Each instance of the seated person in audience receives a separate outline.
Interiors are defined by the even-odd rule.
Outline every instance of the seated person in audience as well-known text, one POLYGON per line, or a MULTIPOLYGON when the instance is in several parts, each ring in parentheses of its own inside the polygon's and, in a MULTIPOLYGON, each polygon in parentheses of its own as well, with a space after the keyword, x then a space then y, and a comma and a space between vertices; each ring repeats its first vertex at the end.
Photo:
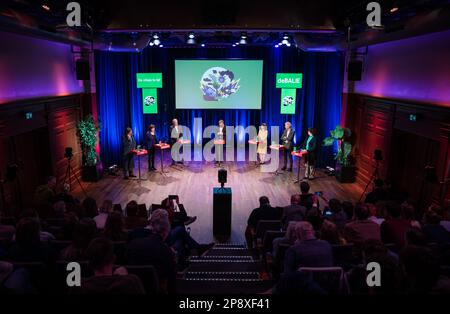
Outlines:
POLYGON ((109 214, 113 211, 112 210, 113 205, 111 200, 104 200, 102 205, 100 208, 100 212, 96 217, 95 215, 94 220, 96 223, 97 229, 101 229, 100 230, 105 228, 105 224, 109 214))
POLYGON ((63 201, 56 201, 53 205, 53 215, 50 217, 49 218, 59 219, 63 219, 66 212, 66 203, 63 201))
POLYGON ((10 248, 8 252, 7 259, 14 262, 42 262, 47 263, 53 261, 55 257, 48 244, 40 241, 40 226, 39 221, 35 218, 22 218, 16 226, 15 243, 10 248))
MULTIPOLYGON (((0 222, 0 238, 2 238, 12 240, 13 237, 16 231, 15 227, 11 225, 1 224, 0 222)), ((3 217, 3 213, 4 212, 0 211, 0 218, 3 217)))
POLYGON ((354 212, 356 220, 350 222, 345 225, 343 234, 348 243, 361 243, 368 240, 372 239, 379 240, 381 239, 380 234, 380 228, 377 224, 372 221, 368 220, 369 215, 369 211, 368 206, 362 203, 358 203, 355 207, 354 212))
POLYGON ((134 239, 129 243, 127 252, 128 262, 131 265, 153 265, 155 268, 158 274, 161 290, 170 293, 175 293, 176 271, 176 257, 173 251, 165 242, 166 239, 170 232, 170 224, 167 210, 159 209, 152 213, 149 223, 149 228, 150 232, 147 237, 138 238, 134 239))
POLYGON ((314 203, 318 203, 318 201, 315 195, 311 193, 309 193, 310 189, 310 186, 308 182, 304 181, 300 183, 301 196, 300 194, 300 205, 306 207, 308 211, 309 210, 312 209, 314 203))
POLYGON ((272 207, 269 200, 267 196, 262 196, 259 200, 260 206, 252 211, 248 219, 247 226, 245 233, 247 244, 249 248, 253 248, 254 234, 255 236, 257 225, 260 220, 280 220, 281 218, 282 212, 277 208, 272 207))
POLYGON ((306 221, 308 221, 313 227, 316 233, 321 229, 323 221, 323 217, 321 211, 316 208, 318 207, 314 206, 313 205, 312 209, 307 212, 306 221))
POLYGON ((279 237, 274 239, 272 243, 273 248, 273 252, 272 253, 274 258, 277 258, 278 252, 280 245, 286 244, 289 245, 293 245, 295 242, 297 238, 295 231, 295 228, 297 221, 292 221, 288 224, 285 235, 284 237, 279 237))
POLYGON ((125 210, 126 214, 125 223, 126 229, 132 230, 133 229, 146 227, 148 223, 147 219, 138 216, 138 205, 136 201, 130 201, 126 206, 125 210))
POLYGON ((52 205, 55 200, 55 191, 57 183, 54 176, 48 176, 45 184, 37 187, 34 194, 34 198, 33 202, 35 207, 38 212, 41 219, 47 219, 52 210, 52 205))
POLYGON ((36 211, 29 209, 31 210, 26 210, 20 214, 20 218, 32 218, 36 220, 39 224, 39 230, 40 228, 39 234, 41 243, 42 242, 48 242, 52 240, 55 240, 55 236, 49 232, 45 231, 42 230, 41 220, 39 219, 38 214, 36 211))
POLYGON ((379 202, 375 205, 371 203, 366 203, 366 204, 368 207, 369 211, 369 215, 370 215, 368 219, 379 225, 381 225, 384 221, 384 215, 380 215, 378 211, 386 205, 381 202, 379 202))
POLYGON ((285 273, 293 272, 297 271, 300 267, 329 267, 333 266, 333 258, 331 245, 327 242, 316 238, 314 229, 310 223, 305 221, 295 223, 296 225, 295 230, 297 237, 296 243, 286 251, 284 269, 285 273))
POLYGON ((374 180, 374 189, 366 195, 365 202, 366 203, 376 204, 379 201, 384 201, 388 199, 388 194, 387 192, 384 188, 384 184, 383 180, 379 179, 375 179, 377 180, 374 180))
POLYGON ((77 215, 73 212, 69 212, 65 214, 63 221, 61 233, 62 237, 60 240, 63 240, 68 241, 73 239, 73 234, 76 227, 79 222, 79 219, 77 215))
POLYGON ((427 239, 428 243, 434 243, 441 244, 450 243, 450 233, 440 224, 442 217, 436 211, 436 209, 428 209, 424 215, 424 224, 422 229, 427 239))
POLYGON ((141 281, 137 276, 128 274, 126 268, 120 267, 114 270, 114 265, 116 258, 114 251, 113 243, 109 240, 104 238, 98 238, 93 240, 92 240, 87 249, 87 254, 89 265, 94 272, 94 276, 86 279, 82 279, 81 287, 73 289, 72 293, 81 294, 146 294, 141 281))
POLYGON ((382 241, 386 244, 391 243, 395 244, 397 249, 402 249, 405 244, 405 238, 406 232, 412 228, 410 222, 402 217, 401 216, 401 209, 400 205, 396 202, 388 202, 386 205, 387 215, 388 215, 385 221, 382 223, 380 228, 382 241))
POLYGON ((305 220, 306 216, 306 207, 300 205, 300 196, 299 194, 295 194, 291 196, 291 205, 284 207, 283 210, 282 218, 281 218, 283 229, 286 230, 288 225, 291 221, 301 221, 305 220))
POLYGON ((412 228, 406 232, 405 239, 405 247, 410 246, 414 246, 425 247, 428 245, 428 241, 426 236, 421 229, 416 228, 412 228))
POLYGON ((347 244, 345 240, 341 235, 336 225, 332 222, 328 220, 325 220, 322 224, 322 226, 319 233, 319 238, 322 240, 326 241, 332 245, 342 245, 347 244))
POLYGON ((78 200, 73 197, 70 193, 70 185, 67 183, 65 183, 61 192, 62 193, 57 194, 55 198, 55 201, 62 201, 67 204, 74 204, 79 202, 78 200))
POLYGON ((82 218, 90 218, 92 219, 98 215, 98 208, 96 200, 90 197, 88 197, 82 201, 82 211, 81 216, 82 214, 82 218))
POLYGON ((343 211, 341 202, 339 200, 335 199, 330 199, 328 204, 329 210, 330 210, 332 214, 331 215, 328 219, 335 224, 338 229, 338 230, 342 231, 343 230, 345 225, 348 221, 346 213, 343 211))
POLYGON ((106 220, 105 227, 103 231, 103 236, 114 242, 123 241, 127 241, 128 237, 128 233, 124 230, 124 221, 122 214, 118 212, 111 212, 106 220))
POLYGON ((168 211, 169 215, 169 219, 171 223, 172 228, 179 226, 186 226, 191 224, 197 220, 197 216, 188 216, 184 205, 179 202, 179 198, 177 195, 175 199, 166 198, 161 202, 161 206, 168 211))
POLYGON ((354 219, 354 206, 352 202, 347 201, 343 201, 342 204, 342 208, 347 217, 347 221, 350 221, 354 219))
POLYGON ((407 202, 403 202, 401 205, 401 216, 405 219, 410 222, 411 227, 416 228, 421 228, 421 226, 420 222, 416 219, 415 215, 416 213, 415 209, 413 205, 407 202))
POLYGON ((86 251, 89 244, 97 235, 97 229, 94 220, 89 218, 82 218, 79 222, 75 227, 73 235, 72 244, 70 245, 62 251, 60 256, 61 260, 68 261, 85 261, 87 258, 86 251))
POLYGON ((407 246, 400 254, 400 260, 406 276, 406 282, 407 286, 405 292, 409 294, 415 294, 419 295, 428 294, 435 286, 438 282, 440 272, 440 268, 438 259, 431 249, 425 247, 407 246))

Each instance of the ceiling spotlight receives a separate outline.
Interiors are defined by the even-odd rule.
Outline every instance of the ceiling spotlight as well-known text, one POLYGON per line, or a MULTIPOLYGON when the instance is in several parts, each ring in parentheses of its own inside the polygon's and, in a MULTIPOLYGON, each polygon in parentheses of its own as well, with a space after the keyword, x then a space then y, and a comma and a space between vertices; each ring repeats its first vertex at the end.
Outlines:
POLYGON ((136 42, 133 42, 133 46, 136 46, 136 42))
POLYGON ((283 38, 284 39, 286 40, 290 38, 289 37, 287 33, 284 33, 283 38))
POLYGON ((235 45, 239 45, 239 42, 236 42, 235 45))
POLYGON ((149 46, 154 46, 154 44, 152 40, 149 44, 149 46))
POLYGON ((160 48, 164 47, 162 43, 161 45, 159 45, 160 48))
POLYGON ((290 42, 286 39, 284 39, 281 41, 281 45, 288 45, 289 43, 290 42))
POLYGON ((241 32, 241 39, 247 39, 247 33, 243 32, 242 34, 241 32))
POLYGON ((205 47, 205 44, 203 43, 202 42, 201 47, 205 47))
POLYGON ((232 47, 236 47, 236 44, 232 44, 232 47))
POLYGON ((390 13, 393 13, 399 10, 399 8, 398 7, 394 7, 390 9, 390 13))
POLYGON ((292 46, 291 45, 289 42, 285 45, 288 47, 292 46))
POLYGON ((43 4, 41 7, 46 11, 50 11, 51 9, 49 5, 47 4, 43 4))
POLYGON ((188 35, 189 40, 190 39, 194 39, 195 38, 195 34, 192 32, 191 31, 188 35))
POLYGON ((153 45, 159 46, 161 43, 162 42, 158 39, 154 39, 153 43, 155 44, 153 45))
POLYGON ((160 38, 159 37, 157 33, 155 33, 154 35, 153 33, 153 38, 156 39, 160 38))
POLYGON ((280 46, 277 44, 273 47, 278 48, 280 46))

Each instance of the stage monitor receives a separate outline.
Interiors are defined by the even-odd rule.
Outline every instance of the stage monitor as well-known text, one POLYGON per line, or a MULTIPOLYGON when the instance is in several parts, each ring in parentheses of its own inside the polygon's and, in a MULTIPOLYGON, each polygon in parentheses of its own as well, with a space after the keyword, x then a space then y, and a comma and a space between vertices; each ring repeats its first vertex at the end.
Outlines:
POLYGON ((175 60, 175 77, 176 109, 261 109, 262 91, 263 60, 175 60))

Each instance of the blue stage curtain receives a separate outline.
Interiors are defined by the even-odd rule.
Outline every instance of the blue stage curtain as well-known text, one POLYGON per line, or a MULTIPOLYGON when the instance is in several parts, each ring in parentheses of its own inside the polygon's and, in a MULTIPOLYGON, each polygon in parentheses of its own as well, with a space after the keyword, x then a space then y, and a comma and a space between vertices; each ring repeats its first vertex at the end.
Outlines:
MULTIPOLYGON (((296 142, 299 146, 306 137, 307 127, 317 127, 320 139, 324 138, 340 121, 343 68, 343 55, 338 52, 305 52, 295 48, 253 47, 235 47, 230 49, 208 48, 148 48, 139 53, 96 52, 96 77, 98 104, 102 127, 100 139, 102 160, 107 166, 120 163, 120 141, 125 128, 130 125, 133 129, 138 144, 145 145, 143 136, 149 123, 155 124, 158 137, 163 140, 168 140, 168 129, 172 118, 177 118, 182 125, 190 126, 192 133, 191 141, 200 141, 201 134, 196 133, 193 128, 194 118, 202 118, 202 127, 214 124, 220 119, 224 119, 227 125, 258 126, 265 121, 269 127, 276 125, 283 127, 284 122, 291 121, 296 131, 296 142), (264 61, 262 110, 176 110, 175 104, 174 59, 223 59, 225 58, 259 59, 264 61), (298 91, 297 110, 296 115, 280 115, 281 90, 275 88, 276 72, 300 72, 304 74, 304 88, 298 91), (143 115, 141 93, 136 87, 136 72, 163 72, 163 88, 158 91, 158 115, 143 115)), ((321 148, 319 155, 319 166, 333 165, 333 148, 321 148)))

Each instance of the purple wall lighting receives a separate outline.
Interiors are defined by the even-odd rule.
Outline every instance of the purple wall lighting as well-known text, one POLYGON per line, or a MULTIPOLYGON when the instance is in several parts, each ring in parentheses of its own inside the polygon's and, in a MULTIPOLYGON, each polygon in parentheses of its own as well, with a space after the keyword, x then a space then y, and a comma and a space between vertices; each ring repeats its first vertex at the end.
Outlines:
POLYGON ((450 30, 406 39, 369 46, 369 50, 362 79, 360 82, 356 82, 354 92, 380 97, 410 100, 450 107, 450 30))
POLYGON ((73 58, 70 45, 4 32, 0 32, 0 104, 22 99, 34 98, 52 96, 62 96, 84 92, 82 81, 76 81, 74 58, 73 58))

